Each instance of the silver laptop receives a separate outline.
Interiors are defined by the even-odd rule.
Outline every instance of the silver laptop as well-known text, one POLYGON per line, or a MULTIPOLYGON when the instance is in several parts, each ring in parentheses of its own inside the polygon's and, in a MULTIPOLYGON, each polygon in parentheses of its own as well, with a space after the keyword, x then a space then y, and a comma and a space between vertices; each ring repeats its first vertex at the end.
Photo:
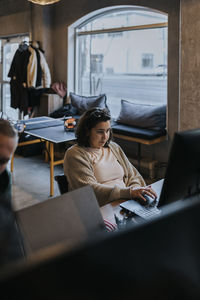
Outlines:
MULTIPOLYGON (((137 215, 143 218, 144 219, 146 219, 154 217, 156 215, 160 214, 161 210, 156 207, 158 206, 151 207, 147 207, 142 205, 135 200, 129 200, 120 204, 120 207, 137 215)), ((159 202, 163 184, 164 180, 165 179, 161 179, 161 180, 154 182, 156 183, 151 184, 151 186, 155 191, 157 195, 157 203, 159 202)))
POLYGON ((66 246, 70 248, 89 237, 90 235, 95 234, 105 228, 105 224, 102 217, 96 197, 93 190, 90 186, 86 186, 60 196, 49 199, 29 207, 16 211, 17 221, 24 240, 25 253, 30 254, 38 250, 40 250, 50 246, 54 246, 64 242, 66 246))

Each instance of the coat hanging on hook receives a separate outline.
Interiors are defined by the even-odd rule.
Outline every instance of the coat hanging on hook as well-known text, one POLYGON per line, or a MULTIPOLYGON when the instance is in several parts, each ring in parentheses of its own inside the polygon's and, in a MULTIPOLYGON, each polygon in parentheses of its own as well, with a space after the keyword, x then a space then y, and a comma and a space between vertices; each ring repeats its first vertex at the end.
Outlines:
POLYGON ((44 52, 41 48, 38 42, 31 42, 23 41, 19 46, 14 55, 8 75, 12 79, 10 80, 11 102, 11 108, 18 108, 23 111, 25 116, 28 112, 28 107, 37 106, 39 105, 41 95, 46 89, 50 87, 51 83, 51 76, 49 68, 44 55, 44 52))

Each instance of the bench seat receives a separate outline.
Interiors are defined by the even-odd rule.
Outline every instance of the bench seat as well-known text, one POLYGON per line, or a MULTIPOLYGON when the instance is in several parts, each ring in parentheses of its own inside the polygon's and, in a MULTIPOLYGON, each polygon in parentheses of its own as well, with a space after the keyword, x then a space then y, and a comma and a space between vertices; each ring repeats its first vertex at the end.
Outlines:
POLYGON ((144 128, 140 128, 122 124, 112 121, 112 126, 113 136, 117 138, 133 142, 136 142, 138 145, 138 151, 137 155, 138 163, 138 169, 140 172, 141 154, 141 144, 150 145, 156 144, 166 140, 167 134, 166 130, 153 130, 144 128))
POLYGON ((166 131, 165 129, 161 130, 154 130, 143 128, 134 127, 127 125, 121 124, 113 121, 112 125, 113 135, 120 138, 145 144, 152 144, 160 142, 166 139, 166 131))

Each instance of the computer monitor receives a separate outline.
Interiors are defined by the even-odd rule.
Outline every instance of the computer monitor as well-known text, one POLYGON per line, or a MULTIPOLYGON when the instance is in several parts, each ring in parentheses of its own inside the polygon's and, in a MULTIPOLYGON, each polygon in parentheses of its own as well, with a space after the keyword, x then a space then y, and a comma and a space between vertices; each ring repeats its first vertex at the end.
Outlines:
POLYGON ((5 292, 8 299, 12 294, 17 299, 57 299, 81 300, 124 299, 160 299, 164 300, 173 299, 200 299, 200 241, 199 237, 200 219, 200 201, 196 198, 183 201, 177 201, 164 207, 161 215, 153 219, 116 232, 104 233, 93 240, 88 241, 71 251, 66 251, 64 246, 56 251, 37 255, 32 257, 4 273, 0 269, 0 285, 1 293, 5 292))
POLYGON ((200 193, 200 129, 194 129, 175 133, 173 139, 167 167, 158 207, 176 201, 180 199, 184 199, 200 193))

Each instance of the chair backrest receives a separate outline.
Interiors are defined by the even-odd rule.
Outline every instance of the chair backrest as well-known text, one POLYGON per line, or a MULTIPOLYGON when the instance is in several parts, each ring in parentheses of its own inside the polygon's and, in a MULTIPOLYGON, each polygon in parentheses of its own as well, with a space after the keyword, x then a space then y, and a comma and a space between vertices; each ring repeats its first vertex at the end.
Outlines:
POLYGON ((64 174, 61 174, 54 176, 54 178, 57 182, 59 189, 60 193, 63 194, 67 192, 68 192, 68 184, 66 176, 64 174))

